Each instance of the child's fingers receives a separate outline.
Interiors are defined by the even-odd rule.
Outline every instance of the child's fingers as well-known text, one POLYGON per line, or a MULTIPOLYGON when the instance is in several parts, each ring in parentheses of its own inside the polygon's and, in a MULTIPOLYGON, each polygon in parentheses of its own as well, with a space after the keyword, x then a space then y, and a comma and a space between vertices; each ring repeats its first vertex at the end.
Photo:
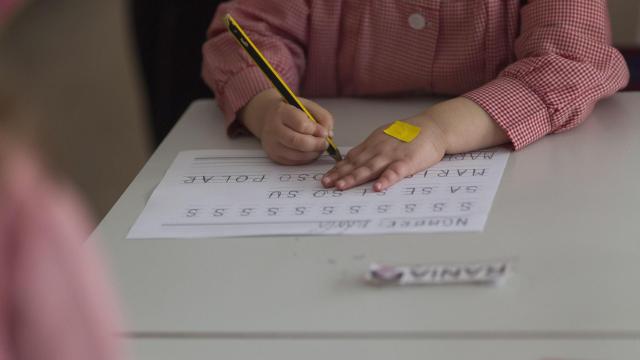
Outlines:
POLYGON ((409 175, 413 174, 413 168, 410 163, 404 160, 399 160, 394 162, 385 169, 380 176, 378 180, 374 183, 373 188, 374 191, 382 191, 386 189, 404 178, 409 175))
POLYGON ((372 155, 368 153, 363 152, 357 156, 352 156, 351 157, 339 162, 336 166, 326 173, 322 180, 322 184, 326 187, 334 186, 335 182, 349 173, 356 168, 360 166, 372 158, 372 155))
POLYGON ((286 126, 282 126, 277 137, 277 141, 284 146, 290 149, 305 152, 317 152, 324 151, 328 146, 326 139, 310 135, 297 132, 286 126))
POLYGON ((366 147, 363 142, 361 144, 349 150, 345 156, 345 160, 346 159, 350 161, 355 161, 365 149, 366 147))
POLYGON ((284 116, 282 121, 284 125, 296 132, 309 135, 313 135, 319 137, 324 138, 328 136, 328 131, 320 125, 314 122, 310 119, 302 112, 295 108, 291 107, 291 112, 284 116))
POLYGON ((367 182, 378 177, 385 169, 389 162, 390 161, 379 156, 375 156, 365 163, 351 171, 349 174, 336 181, 336 188, 339 190, 346 190, 353 187, 367 182))
POLYGON ((340 178, 342 173, 346 173, 351 170, 355 168, 355 164, 347 160, 342 160, 344 161, 339 162, 336 166, 327 172, 323 177, 321 183, 326 187, 330 187, 334 186, 336 180, 340 178))
POLYGON ((329 131, 332 131, 334 125, 334 121, 333 117, 329 111, 325 109, 321 106, 314 102, 306 99, 301 99, 303 105, 307 108, 322 127, 327 131, 327 135, 315 135, 324 137, 329 136, 334 136, 329 134, 329 131))

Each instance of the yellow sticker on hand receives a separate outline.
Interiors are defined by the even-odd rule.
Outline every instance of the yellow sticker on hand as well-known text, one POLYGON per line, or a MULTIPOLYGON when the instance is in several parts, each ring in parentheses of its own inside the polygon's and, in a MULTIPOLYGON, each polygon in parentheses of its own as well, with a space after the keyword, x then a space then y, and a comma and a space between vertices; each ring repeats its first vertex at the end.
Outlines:
POLYGON ((405 122, 401 121, 396 121, 383 131, 388 135, 407 143, 412 141, 420 134, 421 128, 405 122))

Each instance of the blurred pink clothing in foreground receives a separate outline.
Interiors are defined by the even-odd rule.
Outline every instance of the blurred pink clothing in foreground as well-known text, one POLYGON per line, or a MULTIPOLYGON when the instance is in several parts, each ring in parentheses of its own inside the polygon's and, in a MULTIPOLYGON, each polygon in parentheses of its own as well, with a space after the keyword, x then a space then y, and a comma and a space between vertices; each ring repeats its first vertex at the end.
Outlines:
POLYGON ((0 360, 110 360, 119 358, 116 314, 111 295, 105 285, 105 280, 98 260, 86 240, 90 232, 86 216, 72 192, 51 181, 24 148, 9 148, 0 137, 0 360))

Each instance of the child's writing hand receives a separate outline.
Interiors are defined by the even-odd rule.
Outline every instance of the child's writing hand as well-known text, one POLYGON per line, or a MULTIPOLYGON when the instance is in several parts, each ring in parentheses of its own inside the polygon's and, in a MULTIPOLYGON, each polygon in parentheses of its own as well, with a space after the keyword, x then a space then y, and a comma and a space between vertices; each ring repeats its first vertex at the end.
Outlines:
POLYGON ((377 179, 373 186, 374 191, 382 191, 404 178, 439 162, 444 155, 446 146, 443 132, 436 123, 423 117, 415 117, 404 121, 418 126, 422 129, 419 135, 409 144, 388 135, 383 132, 390 124, 378 128, 362 143, 348 152, 345 159, 341 161, 323 177, 322 184, 326 187, 335 187, 339 190, 345 190, 372 180, 377 179))
POLYGON ((275 89, 269 89, 255 96, 239 114, 241 120, 248 129, 256 136, 261 139, 262 147, 271 159, 276 162, 287 165, 296 165, 308 163, 319 157, 327 148, 326 138, 332 132, 333 124, 333 118, 330 113, 319 105, 306 99, 300 98, 300 100, 320 124, 314 123, 300 110, 286 103, 275 89))

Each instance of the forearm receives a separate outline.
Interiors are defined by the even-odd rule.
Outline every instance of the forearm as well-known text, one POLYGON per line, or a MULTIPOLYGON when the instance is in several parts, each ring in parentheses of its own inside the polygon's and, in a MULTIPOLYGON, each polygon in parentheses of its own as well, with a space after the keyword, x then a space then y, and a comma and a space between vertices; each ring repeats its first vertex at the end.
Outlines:
POLYGON ((260 69, 247 60, 246 53, 236 44, 236 40, 227 29, 222 17, 228 13, 232 14, 262 54, 267 59, 289 87, 296 91, 301 77, 305 73, 306 59, 305 54, 308 31, 307 21, 309 12, 308 1, 298 0, 287 1, 269 0, 226 1, 218 7, 215 17, 207 32, 207 40, 203 46, 202 77, 214 93, 217 101, 223 113, 227 125, 232 131, 238 124, 233 122, 237 119, 238 111, 260 92, 273 87, 260 69))
POLYGON ((432 122, 440 129, 444 137, 445 148, 446 153, 457 153, 471 151, 485 148, 502 144, 509 142, 507 135, 485 111, 472 101, 465 98, 459 97, 435 105, 424 111, 420 116, 424 118, 424 121, 432 122))
POLYGON ((610 30, 606 0, 559 1, 549 0, 529 0, 527 6, 521 10, 520 35, 512 46, 517 60, 503 69, 495 79, 463 95, 483 108, 506 131, 515 150, 519 150, 550 133, 562 131, 575 127, 587 118, 597 101, 611 95, 626 85, 629 77, 628 69, 623 57, 610 43, 610 30))

